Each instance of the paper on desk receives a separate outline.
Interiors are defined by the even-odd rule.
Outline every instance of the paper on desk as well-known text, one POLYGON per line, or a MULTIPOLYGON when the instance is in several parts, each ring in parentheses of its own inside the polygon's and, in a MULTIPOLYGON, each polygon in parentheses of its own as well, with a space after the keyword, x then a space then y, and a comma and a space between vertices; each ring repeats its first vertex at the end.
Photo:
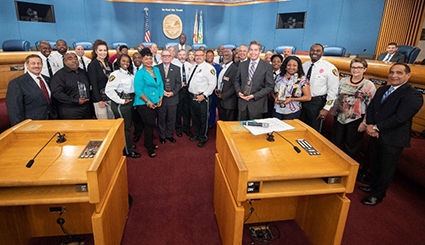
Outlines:
POLYGON ((278 132, 283 131, 292 130, 296 128, 276 118, 265 118, 267 119, 262 119, 250 120, 248 121, 252 121, 260 123, 267 123, 270 125, 267 128, 255 126, 249 126, 243 125, 243 122, 247 122, 245 121, 240 121, 239 123, 254 135, 258 135, 270 133, 274 131, 278 132))

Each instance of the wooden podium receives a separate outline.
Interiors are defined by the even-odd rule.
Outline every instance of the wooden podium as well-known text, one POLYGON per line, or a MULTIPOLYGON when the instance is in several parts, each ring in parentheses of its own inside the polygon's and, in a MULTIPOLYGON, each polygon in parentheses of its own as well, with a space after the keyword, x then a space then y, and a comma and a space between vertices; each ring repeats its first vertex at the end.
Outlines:
POLYGON ((65 220, 64 227, 70 234, 82 234, 93 233, 95 245, 109 244, 114 245, 120 243, 124 229, 128 212, 128 189, 126 159, 123 155, 124 141, 124 125, 122 119, 112 120, 55 120, 37 121, 27 120, 11 128, 0 135, 0 244, 27 244, 31 237, 58 236, 64 234, 56 221, 59 217, 59 212, 52 212, 51 208, 62 208, 66 210, 60 217, 65 220), (66 143, 57 143, 55 137, 38 156, 31 168, 26 168, 27 163, 56 132, 66 135, 66 143), (92 158, 79 158, 90 141, 103 141, 92 158))
POLYGON ((297 153, 290 144, 275 134, 275 142, 266 141, 266 135, 254 136, 237 122, 218 122, 216 145, 217 151, 215 165, 214 200, 215 213, 223 245, 242 245, 242 240, 244 221, 249 215, 251 206, 247 203, 250 199, 257 215, 252 215, 245 223, 254 223, 287 220, 295 220, 313 244, 318 245, 340 244, 342 237, 350 203, 345 193, 352 193, 354 186, 358 168, 358 163, 353 160, 313 129, 299 120, 284 121, 294 127, 294 130, 279 132, 287 139, 301 149, 301 153, 297 153), (296 139, 306 139, 321 155, 310 155, 296 143, 296 139), (248 182, 259 185, 259 191, 255 193, 247 193, 248 182), (329 184, 322 179, 326 177, 341 177, 341 183, 329 184))

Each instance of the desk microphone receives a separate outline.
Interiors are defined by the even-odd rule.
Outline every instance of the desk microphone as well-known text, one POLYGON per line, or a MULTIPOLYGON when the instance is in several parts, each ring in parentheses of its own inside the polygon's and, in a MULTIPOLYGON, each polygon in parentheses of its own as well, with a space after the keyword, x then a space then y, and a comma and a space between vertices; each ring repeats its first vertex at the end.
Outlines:
POLYGON ((246 121, 241 123, 243 124, 241 125, 245 126, 249 126, 260 127, 267 128, 269 127, 269 123, 264 123, 252 121, 246 121))
POLYGON ((60 132, 56 132, 47 142, 37 153, 26 165, 27 168, 31 168, 35 160, 35 159, 38 155, 51 141, 57 134, 59 134, 56 141, 58 143, 62 143, 66 141, 65 134, 61 134, 60 132))
POLYGON ((272 133, 268 133, 267 135, 267 139, 269 142, 273 142, 275 141, 273 133, 276 133, 278 135, 283 139, 289 143, 289 144, 293 146, 294 150, 298 153, 302 152, 301 151, 298 147, 293 144, 288 140, 280 134, 278 132, 274 131, 272 131, 272 133))

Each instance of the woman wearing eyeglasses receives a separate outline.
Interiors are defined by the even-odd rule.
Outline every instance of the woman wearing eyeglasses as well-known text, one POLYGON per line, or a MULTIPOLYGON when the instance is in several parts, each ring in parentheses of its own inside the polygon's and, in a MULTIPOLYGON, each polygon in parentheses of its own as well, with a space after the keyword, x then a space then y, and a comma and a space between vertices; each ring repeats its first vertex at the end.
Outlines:
POLYGON ((375 85, 369 80, 364 78, 364 73, 366 72, 368 64, 363 58, 355 58, 350 62, 351 76, 345 77, 340 80, 337 97, 332 112, 335 117, 332 138, 334 144, 336 145, 354 159, 356 159, 357 154, 361 147, 363 135, 366 128, 366 110, 376 91, 375 85))

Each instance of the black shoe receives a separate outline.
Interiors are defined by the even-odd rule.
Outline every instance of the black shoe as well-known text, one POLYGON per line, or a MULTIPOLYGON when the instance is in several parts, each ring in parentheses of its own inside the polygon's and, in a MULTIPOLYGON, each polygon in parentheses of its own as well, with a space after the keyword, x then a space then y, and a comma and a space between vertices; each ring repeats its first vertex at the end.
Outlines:
POLYGON ((179 131, 177 133, 176 131, 176 135, 179 137, 182 137, 182 133, 183 132, 179 131))
POLYGON ((367 193, 370 193, 372 190, 373 189, 369 186, 358 186, 359 189, 367 193))
POLYGON ((200 140, 197 146, 200 147, 204 147, 206 143, 206 141, 204 140, 200 140))
POLYGON ((131 146, 134 148, 132 149, 136 149, 137 148, 136 145, 131 146))
POLYGON ((138 142, 140 140, 140 136, 135 136, 133 140, 134 142, 138 142))
POLYGON ((190 131, 183 131, 187 136, 192 137, 192 133, 191 135, 190 131))
POLYGON ((172 137, 170 137, 166 139, 168 140, 172 143, 175 143, 176 141, 176 139, 172 137))
POLYGON ((160 139, 160 143, 163 144, 167 143, 166 142, 165 139, 160 139))
POLYGON ((127 157, 136 158, 140 158, 141 156, 141 154, 133 151, 134 152, 130 152, 132 153, 126 155, 127 157))
POLYGON ((374 206, 380 203, 381 201, 382 203, 382 198, 372 197, 374 196, 370 196, 366 198, 361 201, 362 203, 363 204, 369 206, 374 206))
POLYGON ((190 139, 190 141, 198 141, 199 140, 198 136, 191 136, 190 139))
POLYGON ((355 179, 361 183, 368 185, 371 185, 370 175, 372 175, 368 172, 359 172, 357 176, 357 179, 355 179))

